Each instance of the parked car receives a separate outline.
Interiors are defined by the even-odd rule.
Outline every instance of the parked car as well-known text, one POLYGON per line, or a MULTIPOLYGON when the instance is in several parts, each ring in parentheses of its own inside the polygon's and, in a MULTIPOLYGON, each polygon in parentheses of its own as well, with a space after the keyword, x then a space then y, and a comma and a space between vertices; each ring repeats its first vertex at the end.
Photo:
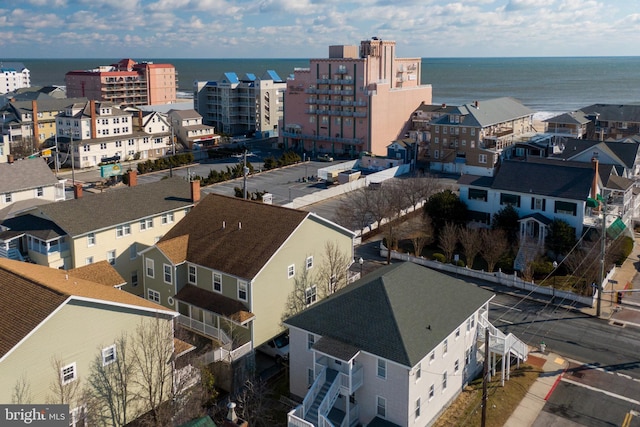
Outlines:
POLYGON ((278 364, 282 363, 284 361, 288 361, 289 357, 289 336, 287 332, 285 332, 268 341, 264 344, 259 347, 258 346, 258 350, 274 358, 278 364))
POLYGON ((323 155, 319 155, 317 158, 318 161, 333 162, 334 160, 334 158, 330 156, 328 155, 330 154, 321 154, 323 155))

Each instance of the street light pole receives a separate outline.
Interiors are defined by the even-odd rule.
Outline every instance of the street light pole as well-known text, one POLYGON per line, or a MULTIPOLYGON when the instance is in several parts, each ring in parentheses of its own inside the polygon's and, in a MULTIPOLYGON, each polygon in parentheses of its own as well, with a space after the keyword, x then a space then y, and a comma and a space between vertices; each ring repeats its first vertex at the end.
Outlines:
POLYGON ((360 266, 360 277, 362 278, 363 271, 363 267, 364 261, 362 257, 360 257, 358 261, 358 262, 360 266))

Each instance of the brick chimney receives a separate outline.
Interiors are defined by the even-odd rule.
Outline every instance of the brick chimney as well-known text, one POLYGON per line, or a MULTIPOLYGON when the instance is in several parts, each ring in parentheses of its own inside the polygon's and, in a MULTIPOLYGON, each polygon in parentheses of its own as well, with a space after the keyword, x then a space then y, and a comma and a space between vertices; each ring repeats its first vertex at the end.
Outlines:
POLYGON ((76 199, 80 199, 82 196, 83 189, 82 184, 83 183, 75 183, 74 186, 74 198, 76 199))
POLYGON ((142 110, 138 110, 138 126, 140 131, 143 131, 143 112, 142 110))
POLYGON ((32 130, 33 136, 34 146, 37 147, 40 143, 39 139, 38 126, 38 111, 37 102, 36 100, 32 100, 32 116, 33 132, 32 130))
POLYGON ((96 140, 97 136, 97 131, 96 127, 97 123, 96 116, 96 109, 95 100, 90 100, 90 106, 91 128, 91 138, 96 140))
POLYGON ((129 187, 133 187, 137 185, 137 171, 135 170, 132 170, 128 171, 128 185, 129 187))
POLYGON ((250 423, 237 417, 235 410, 236 405, 233 401, 227 404, 228 412, 227 416, 224 421, 222 427, 248 427, 250 423))
POLYGON ((200 188, 200 180, 192 180, 194 181, 190 181, 191 191, 191 199, 194 204, 198 203, 200 199, 201 195, 200 188))
POLYGON ((9 164, 13 164, 14 162, 14 156, 12 154, 8 154, 7 157, 7 161, 9 164))

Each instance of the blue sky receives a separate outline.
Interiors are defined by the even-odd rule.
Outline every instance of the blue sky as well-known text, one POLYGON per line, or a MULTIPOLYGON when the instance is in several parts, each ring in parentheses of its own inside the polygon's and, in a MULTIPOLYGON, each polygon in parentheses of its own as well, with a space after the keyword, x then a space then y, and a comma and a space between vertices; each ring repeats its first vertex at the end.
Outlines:
POLYGON ((397 41, 397 55, 403 57, 601 56, 640 56, 640 0, 392 0, 258 0, 1 0, 0 5, 0 56, 8 58, 90 58, 121 57, 196 58, 295 58, 326 57, 331 44, 356 44, 373 36, 397 41))

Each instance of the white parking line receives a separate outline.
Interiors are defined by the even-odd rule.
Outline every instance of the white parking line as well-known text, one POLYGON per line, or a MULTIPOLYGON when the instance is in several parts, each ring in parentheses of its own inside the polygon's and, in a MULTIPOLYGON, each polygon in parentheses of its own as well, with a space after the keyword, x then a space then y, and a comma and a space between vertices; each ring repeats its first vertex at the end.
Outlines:
POLYGON ((494 305, 500 307, 509 309, 515 311, 522 312, 523 310, 515 308, 514 307, 501 304, 496 303, 494 302, 490 302, 491 305, 494 305))
POLYGON ((588 389, 594 391, 622 400, 632 403, 636 405, 640 405, 640 401, 633 399, 614 393, 604 390, 591 386, 577 382, 564 377, 562 377, 561 381, 565 382, 588 389))

